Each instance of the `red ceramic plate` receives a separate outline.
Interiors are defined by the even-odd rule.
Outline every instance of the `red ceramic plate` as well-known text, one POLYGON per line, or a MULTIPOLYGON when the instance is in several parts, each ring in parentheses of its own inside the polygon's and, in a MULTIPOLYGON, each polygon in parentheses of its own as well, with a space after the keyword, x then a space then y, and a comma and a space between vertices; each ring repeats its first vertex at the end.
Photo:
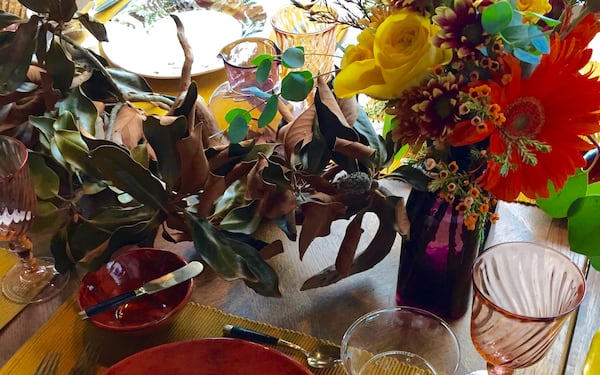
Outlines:
POLYGON ((120 361, 108 369, 103 375, 137 375, 158 374, 181 375, 197 374, 206 375, 312 375, 309 370, 296 361, 273 349, 257 344, 237 339, 227 338, 209 338, 199 340, 175 342, 154 347, 137 353, 120 361))

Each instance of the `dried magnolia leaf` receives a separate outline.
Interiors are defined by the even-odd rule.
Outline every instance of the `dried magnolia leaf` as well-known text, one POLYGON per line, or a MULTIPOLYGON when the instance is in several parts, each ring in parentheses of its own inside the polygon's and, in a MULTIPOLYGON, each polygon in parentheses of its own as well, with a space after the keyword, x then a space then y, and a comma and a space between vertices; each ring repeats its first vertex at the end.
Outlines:
POLYGON ((269 259, 276 255, 283 253, 284 251, 283 245, 281 240, 277 240, 268 244, 261 249, 259 253, 262 259, 269 259))
POLYGON ((210 173, 207 180, 205 185, 205 189, 199 194, 199 202, 197 206, 197 216, 202 217, 207 217, 211 210, 214 202, 225 192, 226 188, 225 180, 223 176, 218 176, 210 173))
POLYGON ((353 126, 357 120, 359 116, 359 106, 356 97, 352 97, 350 98, 336 98, 338 104, 347 122, 351 126, 353 126))
POLYGON ((410 221, 406 209, 405 203, 403 197, 399 197, 398 201, 395 208, 395 215, 396 225, 400 234, 404 240, 409 240, 410 230, 410 221))
POLYGON ((335 144, 333 150, 347 156, 358 160, 362 160, 367 158, 371 156, 376 150, 371 147, 358 142, 340 138, 336 138, 335 144))
POLYGON ((313 104, 302 113, 293 121, 284 126, 280 132, 279 135, 280 142, 283 143, 286 160, 291 160, 295 149, 298 143, 305 145, 312 141, 313 135, 313 125, 316 115, 316 109, 313 104), (285 138, 281 138, 282 135, 285 138))
POLYGON ((196 126, 202 126, 202 132, 203 144, 205 148, 222 146, 227 144, 225 135, 215 136, 216 134, 221 132, 216 119, 208 107, 202 96, 198 96, 195 107, 195 118, 196 126))
POLYGON ((345 205, 339 202, 324 203, 314 202, 308 202, 301 205, 302 211, 304 218, 299 240, 299 245, 300 259, 302 259, 309 246, 316 237, 324 237, 330 234, 330 226, 333 221, 342 217, 346 211, 345 205))
POLYGON ((323 104, 328 107, 331 112, 337 117, 340 123, 344 126, 349 127, 347 120, 334 95, 332 91, 327 84, 323 76, 319 76, 317 79, 317 88, 320 99, 323 104))
POLYGON ((361 227, 362 215, 357 215, 348 225, 341 245, 340 246, 338 254, 336 258, 335 267, 338 273, 343 276, 347 276, 350 272, 356 251, 361 237, 365 230, 361 227))
POLYGON ((298 205, 298 202, 293 192, 289 190, 277 190, 266 195, 265 198, 260 201, 259 209, 261 217, 269 220, 272 219, 277 219, 288 215, 289 214, 294 212, 298 205))
POLYGON ((275 192, 276 188, 275 184, 264 181, 262 177, 262 171, 268 166, 268 162, 265 157, 260 157, 255 164, 248 174, 247 184, 248 186, 246 193, 246 199, 251 200, 258 199, 262 199, 271 192, 275 192))
POLYGON ((204 152, 202 137, 202 128, 197 125, 189 136, 177 141, 176 146, 180 160, 180 170, 181 168, 180 185, 178 191, 181 194, 192 193, 200 190, 204 188, 210 172, 208 161, 204 152))
POLYGON ((120 133, 122 143, 129 149, 133 149, 140 141, 143 137, 143 124, 144 116, 139 111, 139 110, 128 105, 124 105, 118 112, 114 124, 114 133, 120 133))

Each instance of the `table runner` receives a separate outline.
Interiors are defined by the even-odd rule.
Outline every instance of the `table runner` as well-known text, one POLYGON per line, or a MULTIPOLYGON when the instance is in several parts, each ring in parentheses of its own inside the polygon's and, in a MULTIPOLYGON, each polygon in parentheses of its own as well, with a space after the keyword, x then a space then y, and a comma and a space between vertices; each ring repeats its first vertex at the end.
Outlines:
MULTIPOLYGON (((141 350, 168 342, 181 341, 209 337, 221 337, 224 324, 232 324, 262 331, 294 342, 309 349, 317 345, 319 340, 304 333, 275 327, 268 324, 225 313, 215 308, 190 302, 175 319, 172 324, 154 333, 133 335, 118 334, 99 329, 88 322, 81 321, 77 316, 78 306, 73 296, 61 306, 50 320, 20 348, 0 370, 0 374, 32 374, 47 351, 54 350, 61 354, 58 374, 66 374, 74 365, 86 342, 93 343, 103 348, 97 373, 101 373, 105 369, 119 360, 141 350)), ((341 366, 331 369, 311 369, 317 375, 341 375, 346 374, 341 366)), ((306 366, 306 362, 301 353, 282 347, 281 351, 306 366)))
MULTIPOLYGON (((27 305, 25 304, 18 304, 13 302, 9 300, 0 292, 0 330, 6 325, 27 305)), ((0 248, 0 279, 2 279, 5 274, 12 266, 18 262, 18 258, 8 250, 0 248)))

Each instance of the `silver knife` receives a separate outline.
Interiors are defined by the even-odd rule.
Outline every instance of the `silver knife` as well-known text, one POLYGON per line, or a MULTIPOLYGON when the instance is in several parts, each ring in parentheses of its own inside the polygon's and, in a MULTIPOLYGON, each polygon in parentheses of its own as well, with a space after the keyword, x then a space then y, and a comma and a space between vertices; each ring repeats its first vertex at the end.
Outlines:
POLYGON ((178 269, 153 280, 147 282, 137 289, 127 292, 111 298, 98 304, 81 311, 78 314, 80 318, 84 320, 109 309, 123 304, 131 300, 140 296, 153 294, 179 284, 196 276, 202 272, 203 268, 203 264, 197 261, 193 261, 178 269))

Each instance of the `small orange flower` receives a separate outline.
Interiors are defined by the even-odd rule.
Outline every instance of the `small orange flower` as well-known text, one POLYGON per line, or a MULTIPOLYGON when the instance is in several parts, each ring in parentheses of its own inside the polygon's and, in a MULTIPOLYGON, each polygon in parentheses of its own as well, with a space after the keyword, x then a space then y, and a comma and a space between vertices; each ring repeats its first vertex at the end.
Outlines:
POLYGON ((459 168, 458 164, 455 162, 457 161, 453 161, 448 164, 448 169, 453 173, 457 172, 459 168))
POLYGON ((477 198, 480 194, 480 190, 475 187, 474 187, 469 190, 469 195, 474 198, 477 198))
POLYGON ((469 216, 464 218, 464 224, 467 228, 469 230, 474 230, 478 219, 477 215, 473 214, 472 214, 469 216))
POLYGON ((500 216, 496 213, 492 213, 489 218, 491 223, 494 224, 500 219, 500 216))
POLYGON ((484 203, 480 206, 479 210, 481 213, 485 213, 489 212, 489 205, 484 203))
POLYGON ((456 206, 456 210, 461 213, 465 212, 469 207, 468 207, 463 201, 456 206))

